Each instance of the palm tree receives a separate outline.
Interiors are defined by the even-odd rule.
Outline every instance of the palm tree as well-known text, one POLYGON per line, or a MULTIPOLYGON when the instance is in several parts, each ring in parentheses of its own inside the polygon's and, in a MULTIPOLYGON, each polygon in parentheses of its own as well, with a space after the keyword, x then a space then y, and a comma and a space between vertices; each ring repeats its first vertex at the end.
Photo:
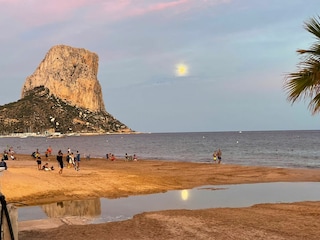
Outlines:
POLYGON ((318 15, 318 20, 314 18, 310 18, 309 22, 305 22, 304 27, 307 31, 314 35, 316 42, 312 45, 310 49, 306 50, 299 49, 297 52, 302 55, 302 60, 298 65, 298 71, 293 73, 288 74, 285 79, 284 88, 288 95, 287 100, 292 103, 297 102, 295 101, 303 99, 312 98, 308 106, 313 115, 320 112, 320 21, 319 23, 320 18, 318 15))

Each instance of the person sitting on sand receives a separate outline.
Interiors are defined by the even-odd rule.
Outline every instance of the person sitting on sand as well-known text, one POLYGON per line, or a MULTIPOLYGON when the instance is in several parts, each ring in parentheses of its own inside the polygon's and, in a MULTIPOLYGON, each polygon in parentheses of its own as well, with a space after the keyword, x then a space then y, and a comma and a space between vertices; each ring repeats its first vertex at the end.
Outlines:
POLYGON ((7 170, 7 164, 4 160, 3 158, 0 163, 0 168, 4 168, 4 170, 7 170))
POLYGON ((46 171, 54 170, 54 168, 52 165, 50 168, 48 163, 44 164, 46 165, 43 165, 42 169, 46 171))
POLYGON ((12 160, 16 160, 16 158, 13 154, 12 152, 10 155, 10 159, 12 160))
POLYGON ((7 151, 4 151, 4 153, 2 159, 3 160, 8 160, 8 156, 7 151))

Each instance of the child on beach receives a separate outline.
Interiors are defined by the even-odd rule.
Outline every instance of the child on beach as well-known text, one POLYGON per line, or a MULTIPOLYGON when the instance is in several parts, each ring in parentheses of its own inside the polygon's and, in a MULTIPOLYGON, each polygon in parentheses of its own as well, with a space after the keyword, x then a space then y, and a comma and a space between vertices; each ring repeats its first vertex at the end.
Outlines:
POLYGON ((217 151, 214 151, 213 156, 213 162, 215 163, 217 159, 217 151))

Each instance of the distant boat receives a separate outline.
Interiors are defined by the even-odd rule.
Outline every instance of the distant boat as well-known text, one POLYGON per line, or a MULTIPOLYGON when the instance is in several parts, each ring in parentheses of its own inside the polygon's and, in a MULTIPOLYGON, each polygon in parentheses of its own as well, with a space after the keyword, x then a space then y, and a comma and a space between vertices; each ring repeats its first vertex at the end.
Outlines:
POLYGON ((242 132, 243 131, 239 131, 240 135, 242 132))
POLYGON ((61 132, 57 132, 47 137, 48 138, 61 138, 65 137, 65 135, 60 133, 61 132))

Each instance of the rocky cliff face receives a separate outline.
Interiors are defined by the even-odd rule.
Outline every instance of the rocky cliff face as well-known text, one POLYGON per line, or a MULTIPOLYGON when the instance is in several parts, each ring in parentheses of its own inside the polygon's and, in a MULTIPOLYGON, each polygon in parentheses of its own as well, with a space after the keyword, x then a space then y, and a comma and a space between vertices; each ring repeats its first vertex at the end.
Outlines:
POLYGON ((16 133, 29 133, 50 134, 56 132, 68 134, 77 133, 129 133, 134 132, 124 124, 119 121, 106 111, 103 101, 101 87, 97 79, 98 65, 98 55, 87 50, 61 45, 51 48, 34 73, 26 79, 25 83, 22 90, 21 99, 16 102, 11 103, 0 106, 0 134, 5 135, 16 133))
POLYGON ((88 109, 94 112, 106 111, 105 108, 102 96, 101 86, 97 79, 98 67, 98 55, 85 49, 72 47, 63 45, 59 45, 51 48, 33 74, 27 78, 23 87, 21 97, 25 97, 26 93, 36 87, 43 86, 49 90, 51 94, 65 101, 71 105, 88 109))

